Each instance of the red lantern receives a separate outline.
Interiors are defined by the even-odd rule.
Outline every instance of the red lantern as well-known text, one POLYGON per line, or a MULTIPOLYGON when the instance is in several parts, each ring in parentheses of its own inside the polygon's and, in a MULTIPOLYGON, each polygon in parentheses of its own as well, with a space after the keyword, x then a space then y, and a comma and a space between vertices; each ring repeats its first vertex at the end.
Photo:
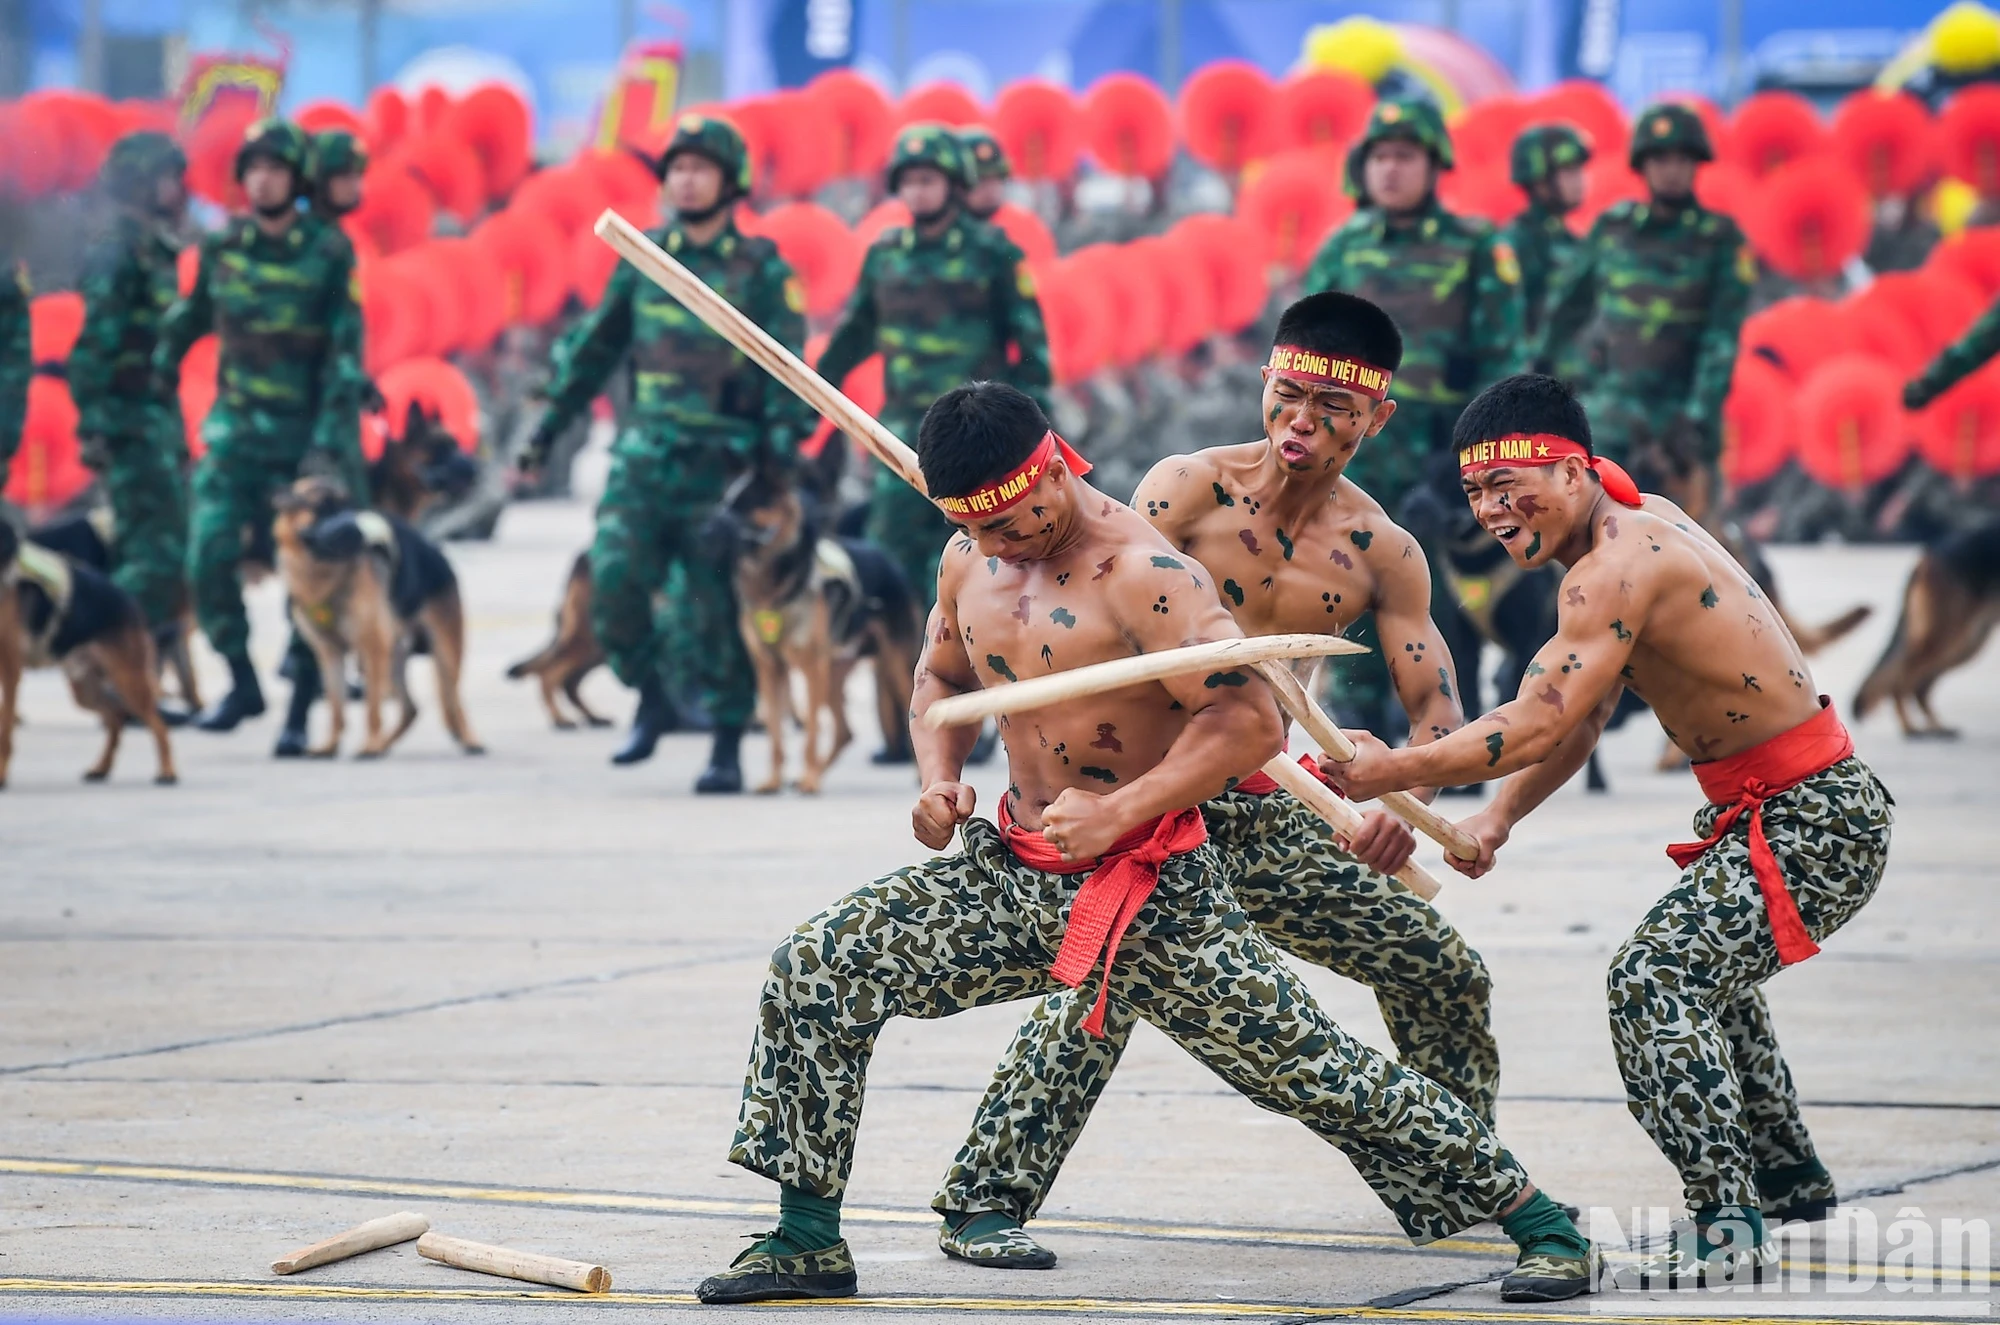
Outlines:
POLYGON ((1318 148, 1341 154, 1361 134, 1376 100, 1374 89, 1350 74, 1325 70, 1314 70, 1291 75, 1275 88, 1273 111, 1277 149, 1318 148))
POLYGON ((1872 356, 1850 354, 1833 357, 1814 371, 1795 395, 1799 426, 1798 453, 1802 468, 1821 484, 1853 494, 1896 473, 1910 454, 1911 440, 1907 419, 1900 402, 1904 377, 1892 366, 1872 356))
POLYGON ((391 157, 389 164, 400 167, 415 176, 426 187, 439 208, 449 212, 463 224, 468 224, 483 213, 486 195, 484 175, 477 159, 441 132, 430 132, 410 142, 391 157))
POLYGON ((430 237, 436 205, 430 192, 416 176, 395 163, 372 164, 362 178, 362 201, 347 220, 363 232, 378 251, 389 255, 421 243, 430 237))
POLYGON ((1084 97, 1084 139, 1094 159, 1106 170, 1123 176, 1155 179, 1163 175, 1173 159, 1174 143, 1172 112, 1166 98, 1157 85, 1133 73, 1116 72, 1099 79, 1084 97))
POLYGON ((1122 367, 1133 366, 1159 351, 1165 338, 1166 298, 1151 265, 1129 245, 1098 244, 1080 249, 1065 262, 1064 271, 1085 271, 1094 276, 1103 293, 1102 302, 1110 311, 1109 324, 1115 329, 1105 350, 1109 363, 1122 367))
POLYGON ((343 103, 331 100, 318 100, 301 107, 293 118, 302 129, 314 134, 333 131, 343 131, 365 141, 368 127, 361 115, 343 103))
POLYGON ((363 118, 368 149, 372 157, 379 159, 392 152, 412 126, 409 104, 398 89, 384 85, 370 94, 363 118))
POLYGON ((913 123, 938 123, 959 127, 984 122, 985 114, 972 94, 960 85, 948 82, 934 82, 914 90, 903 98, 896 112, 897 128, 913 123))
POLYGON ((775 131, 772 137, 768 186, 773 196, 790 199, 809 198, 832 178, 840 147, 838 127, 831 118, 820 113, 812 96, 804 92, 785 92, 774 95, 776 110, 772 120, 775 131))
POLYGON ((532 120, 527 105, 513 88, 498 84, 486 84, 476 88, 453 108, 443 128, 443 135, 471 152, 479 163, 484 201, 496 203, 506 198, 525 177, 532 164, 532 120))
POLYGON ((2000 86, 1981 84, 1961 89, 1947 102, 1937 122, 1945 170, 1952 176, 1971 184, 1982 197, 2000 196, 2000 86))
POLYGON ((1070 91, 1046 81, 1032 78, 1012 82, 999 93, 993 112, 993 130, 1008 155, 1014 173, 1021 179, 1067 181, 1074 176, 1082 143, 1082 110, 1070 91))
POLYGON ((1867 309, 1886 306, 1908 321, 1925 339, 1926 357, 1933 356, 1964 334, 1985 309, 1984 301, 1962 282, 1946 275, 1925 271, 1883 274, 1850 302, 1867 309))
POLYGON ((1590 80, 1572 79, 1547 90, 1529 100, 1527 122, 1549 122, 1568 123, 1582 130, 1591 144, 1593 153, 1592 172, 1609 163, 1621 163, 1625 160, 1630 136, 1630 126, 1623 108, 1603 84, 1590 80))
POLYGON ((1983 298, 1989 301, 2000 296, 2000 227, 1969 227, 1941 242, 1931 253, 1922 270, 1966 282, 1983 298))
POLYGON ((895 112, 883 91, 871 80, 848 68, 835 68, 816 76, 807 86, 811 115, 826 121, 833 130, 833 156, 829 164, 833 177, 871 178, 885 167, 896 127, 895 112))
MULTIPOLYGON (((402 441, 410 405, 417 404, 422 412, 435 418, 465 454, 476 454, 480 439, 478 399, 473 387, 463 374, 451 364, 435 357, 423 357, 404 361, 382 374, 377 383, 386 403, 382 412, 388 436, 402 441)), ((379 452, 368 459, 379 459, 379 452)))
POLYGON ((1327 236, 1351 215, 1355 203, 1342 191, 1331 153, 1315 149, 1300 149, 1275 156, 1247 176, 1238 198, 1237 215, 1247 221, 1262 238, 1265 260, 1295 273, 1303 271, 1327 236))
POLYGON ((1794 92, 1766 91, 1749 96, 1737 109, 1729 124, 1723 155, 1756 178, 1763 179, 1784 164, 1819 153, 1829 146, 1828 130, 1812 103, 1794 92))
POLYGON ((1061 385, 1086 379, 1103 364, 1111 331, 1105 302, 1089 263, 1079 269, 1074 263, 1054 258, 1035 265, 1034 276, 1048 336, 1052 376, 1061 385))
POLYGON ((1277 143, 1273 81, 1262 69, 1245 61, 1224 59, 1204 65, 1188 77, 1181 90, 1178 103, 1179 132, 1191 155, 1203 164, 1234 177, 1247 161, 1267 154, 1277 143))
POLYGON ((1920 100, 1903 92, 1862 89, 1845 98, 1836 110, 1832 130, 1835 148, 1875 198, 1905 195, 1918 191, 1933 169, 1934 126, 1929 112, 1920 100))
POLYGON ((55 292, 35 297, 30 303, 31 359, 37 365, 66 363, 82 327, 85 316, 85 304, 81 295, 73 292, 55 292))
POLYGON ((824 319, 837 313, 856 284, 865 254, 865 245, 833 212, 815 203, 787 203, 763 214, 761 232, 775 243, 804 286, 807 314, 814 319, 824 319))
POLYGON ((12 462, 5 497, 22 507, 38 511, 56 508, 72 500, 92 481, 93 475, 81 462, 77 433, 78 413, 64 380, 39 374, 30 380, 26 412, 20 443, 12 462))
POLYGON ((499 269, 508 312, 508 323, 539 325, 552 321, 561 311, 570 291, 568 265, 562 230, 543 213, 510 208, 484 221, 471 237, 491 263, 499 269))
POLYGON ((612 196, 597 173, 580 159, 563 165, 542 169, 530 175, 515 191, 506 211, 538 212, 546 216, 565 234, 588 232, 605 207, 613 205, 612 196))
POLYGON ((1037 214, 1012 203, 1003 203, 992 216, 991 222, 1008 236, 1029 260, 1036 261, 1057 257, 1057 242, 1047 226, 1037 214))
POLYGON ((1169 231, 1169 238, 1182 242, 1193 259, 1204 266, 1213 290, 1216 329, 1229 335, 1245 330, 1262 315, 1269 293, 1265 262, 1261 258, 1262 238, 1250 223, 1238 217, 1209 213, 1189 216, 1169 231))
POLYGON ((1758 184, 1740 220, 1759 258, 1795 281, 1810 282, 1833 276, 1865 249, 1872 227, 1872 210, 1868 194, 1844 163, 1828 155, 1790 161, 1765 176, 1758 184))
POLYGON ((1738 358, 1730 393, 1723 407, 1721 468, 1726 482, 1738 489, 1760 483, 1774 476, 1791 457, 1796 446, 1792 405, 1793 382, 1786 375, 1757 355, 1746 355, 1738 358))
POLYGON ((1954 385, 1917 416, 1919 453, 1932 469, 1965 484, 2000 472, 2000 376, 1990 364, 1954 385))

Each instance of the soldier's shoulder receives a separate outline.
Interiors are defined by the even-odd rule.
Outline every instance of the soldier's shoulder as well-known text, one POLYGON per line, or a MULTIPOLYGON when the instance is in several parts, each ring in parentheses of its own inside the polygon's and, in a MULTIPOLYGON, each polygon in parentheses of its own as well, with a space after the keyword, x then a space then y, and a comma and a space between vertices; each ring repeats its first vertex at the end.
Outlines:
POLYGON ((1733 217, 1725 213, 1704 208, 1697 223, 1698 232, 1720 244, 1739 244, 1744 242, 1743 231, 1733 217))
POLYGON ((746 260, 764 267, 779 266, 789 271, 789 264, 785 263, 775 241, 764 235, 741 235, 742 252, 746 260))
POLYGON ((870 256, 899 249, 905 246, 911 231, 910 226, 892 225, 882 230, 867 248, 870 256))
POLYGON ((1499 236, 1499 229, 1489 220, 1476 214, 1448 211, 1440 211, 1444 226, 1452 232, 1474 241, 1490 240, 1499 236))
POLYGON ((967 218, 966 227, 969 234, 978 246, 994 254, 1001 260, 1011 265, 1025 259, 1025 254, 1004 230, 991 222, 967 218))
POLYGON ((1593 223, 1590 233, 1596 235, 1610 231, 1627 229, 1635 224, 1641 204, 1631 199, 1614 203, 1603 211, 1593 223))
POLYGON ((339 225, 309 214, 299 223, 306 227, 304 239, 307 247, 317 255, 337 260, 353 260, 355 252, 351 239, 339 225))

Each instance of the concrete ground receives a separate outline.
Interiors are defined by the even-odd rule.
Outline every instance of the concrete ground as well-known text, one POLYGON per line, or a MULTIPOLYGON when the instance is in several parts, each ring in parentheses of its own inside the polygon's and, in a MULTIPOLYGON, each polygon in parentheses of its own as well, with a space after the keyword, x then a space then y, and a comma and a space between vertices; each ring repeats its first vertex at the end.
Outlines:
MULTIPOLYGON (((528 685, 503 681, 503 666, 541 643, 568 559, 588 536, 581 505, 511 510, 495 544, 453 547, 472 617, 467 705, 490 754, 458 755, 439 726, 426 667, 413 669, 425 717, 386 762, 273 763, 271 716, 228 736, 180 733, 181 786, 155 788, 148 745, 130 740, 109 786, 78 784, 99 736, 52 672, 29 678, 13 776, 0 810, 0 1317, 349 1320, 569 1319, 619 1306, 661 1319, 697 1316, 691 1288, 772 1220, 772 1186, 725 1163, 764 956, 795 920, 920 852, 907 833, 908 771, 871 768, 867 730, 817 798, 700 800, 689 795, 705 742, 676 736, 648 766, 609 768, 614 731, 551 732, 528 685), (440 1231, 609 1265, 614 1293, 591 1300, 445 1268, 402 1247, 282 1280, 267 1272, 272 1258, 359 1221, 403 1209, 423 1211, 440 1231)), ((927 1203, 1016 1017, 1001 1007, 938 1023, 894 1022, 876 1055, 847 1217, 868 1300, 831 1309, 916 1316, 1494 1319, 1509 1248, 1489 1226, 1430 1249, 1411 1249, 1349 1164, 1299 1127, 1236 1098, 1152 1030, 1143 1029, 1036 1227, 1063 1259, 1046 1274, 976 1271, 939 1256, 927 1203)), ((1941 684, 1937 706, 1966 732, 1958 744, 1907 744, 1879 714, 1856 737, 1900 800, 1896 852, 1880 897, 1818 957, 1769 989, 1815 1136, 1844 1190, 1878 1213, 1990 1219, 2000 1211, 2000 905, 1991 886, 2000 841, 1998 649, 1941 684)), ((1651 771, 1660 736, 1640 721, 1608 742, 1611 795, 1567 789, 1522 830, 1491 878, 1450 881, 1440 904, 1491 962, 1506 1069, 1500 1118, 1506 1140, 1548 1190, 1628 1223, 1631 1208, 1674 1205, 1675 1178, 1627 1114, 1608 1045, 1601 975, 1613 949, 1675 873, 1660 847, 1683 838, 1698 795, 1691 777, 1651 771)), ((1825 548, 1774 552, 1786 599, 1807 620, 1867 601, 1877 617, 1815 663, 1821 685, 1845 702, 1888 635, 1913 550, 1825 548)), ((1594 1308, 1672 1315, 1986 1314, 1985 1294, 1841 1303, 1810 1295, 1741 1300, 1627 1295, 1594 1308)), ((1366 992, 1315 969, 1305 976, 1341 1021, 1377 1045, 1388 1043, 1366 992)), ((255 646, 268 669, 282 646, 275 586, 255 592, 255 646)), ((586 693, 623 724, 630 700, 600 671, 586 693)), ((1572 1303, 1525 1319, 1579 1319, 1593 1308, 1572 1303)))

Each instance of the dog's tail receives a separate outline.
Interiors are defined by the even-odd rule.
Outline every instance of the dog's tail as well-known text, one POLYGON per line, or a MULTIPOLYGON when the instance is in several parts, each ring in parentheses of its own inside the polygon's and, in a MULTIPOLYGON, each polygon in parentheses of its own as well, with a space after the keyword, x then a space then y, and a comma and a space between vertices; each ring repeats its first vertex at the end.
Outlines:
POLYGON ((1802 625, 1780 609, 1786 625, 1805 654, 1812 655, 1850 633, 1872 615, 1872 606, 1860 603, 1831 621, 1816 627, 1802 625))
POLYGON ((573 562, 555 616, 555 631, 549 642, 534 654, 517 662, 508 668, 505 674, 508 679, 520 679, 534 673, 554 660, 568 636, 568 620, 574 600, 580 592, 588 592, 590 585, 590 568, 588 551, 579 553, 573 562))

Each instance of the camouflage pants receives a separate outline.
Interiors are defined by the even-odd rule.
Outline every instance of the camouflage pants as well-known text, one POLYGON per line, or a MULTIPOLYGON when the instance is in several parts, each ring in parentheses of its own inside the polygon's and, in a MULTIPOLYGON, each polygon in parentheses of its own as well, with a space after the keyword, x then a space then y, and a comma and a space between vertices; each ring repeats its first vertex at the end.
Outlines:
MULTIPOLYGON (((1024 866, 1006 850, 994 826, 978 819, 963 825, 964 851, 900 870, 847 896, 803 925, 775 950, 764 987, 731 1161, 774 1180, 838 1198, 847 1184, 867 1067, 876 1039, 892 1016, 940 1018, 969 1008, 1046 995, 1057 988, 1047 970, 1062 940, 1065 914, 1084 876, 1046 873, 1024 866)), ((1349 1036, 1328 1018, 1233 899, 1213 845, 1172 858, 1121 947, 1112 977, 1110 1007, 1145 1018, 1258 1106, 1296 1119, 1345 1152, 1413 1239, 1426 1242, 1450 1235, 1499 1212, 1524 1188, 1528 1177, 1481 1120, 1446 1090, 1349 1036)), ((1095 998, 1093 978, 1077 994, 1081 1001, 1095 998)))
POLYGON ((202 426, 208 449, 195 470, 188 570, 198 622, 215 650, 226 657, 247 657, 249 629, 239 572, 247 534, 268 529, 273 518, 272 497, 295 480, 307 448, 310 424, 305 418, 238 413, 219 403, 202 426))
POLYGON ((171 622, 181 607, 188 569, 189 519, 187 481, 180 470, 177 447, 164 430, 180 428, 178 417, 173 417, 154 433, 107 438, 109 462, 102 478, 113 515, 116 542, 114 581, 137 601, 150 625, 158 627, 171 622))
MULTIPOLYGON (((1430 904, 1341 851, 1323 820, 1289 795, 1231 792, 1203 806, 1211 838, 1248 920, 1281 950, 1371 987, 1404 1066, 1442 1085, 1491 1127, 1499 1073, 1498 1050, 1489 1025, 1490 978, 1482 960, 1430 904)), ((932 1204, 940 1213, 996 1210, 1024 1223, 1037 1212, 1122 1055, 1138 1016, 1115 1000, 1107 1013, 1104 1039, 1091 1038, 1079 1028, 1092 1000, 1066 990, 1046 996, 1030 1011, 994 1072, 970 1132, 932 1204)))
POLYGON ((950 524, 928 499, 883 467, 877 467, 865 531, 867 539, 883 549, 895 562, 922 603, 925 614, 935 602, 937 581, 942 553, 952 534, 950 524))
POLYGON ((706 546, 702 532, 739 463, 726 442, 684 441, 670 444, 628 432, 615 446, 589 557, 593 579, 592 622, 614 672, 627 686, 639 687, 650 675, 663 674, 679 693, 700 695, 714 723, 745 726, 755 706, 753 669, 741 639, 729 569, 706 546))
MULTIPOLYGON (((1781 969, 1766 908, 1750 865, 1746 822, 1739 820, 1727 837, 1685 869, 1680 885, 1661 899, 1616 954, 1608 975, 1611 1033, 1632 1114, 1682 1176, 1688 1207, 1758 1203, 1757 1177, 1809 1165, 1815 1156, 1786 1064, 1780 1055, 1761 984, 1781 969)), ((1764 831, 1811 936, 1820 941, 1846 923, 1873 895, 1885 865, 1892 818, 1892 799, 1867 766, 1852 757, 1763 804, 1764 831)), ((1710 804, 1696 814, 1695 831, 1705 839, 1721 810, 1710 804)))

